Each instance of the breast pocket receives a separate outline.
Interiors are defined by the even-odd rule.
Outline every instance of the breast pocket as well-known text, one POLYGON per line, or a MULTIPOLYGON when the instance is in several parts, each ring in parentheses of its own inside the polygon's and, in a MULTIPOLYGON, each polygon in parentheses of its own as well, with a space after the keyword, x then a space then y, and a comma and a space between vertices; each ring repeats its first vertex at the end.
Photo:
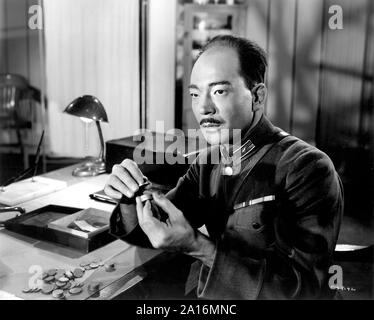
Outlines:
POLYGON ((251 231, 260 232, 266 227, 266 223, 263 217, 264 211, 264 204, 256 204, 240 208, 235 210, 235 227, 237 228, 246 229, 251 231))
POLYGON ((273 220, 275 207, 273 203, 262 203, 250 205, 234 210, 233 228, 242 239, 253 247, 264 249, 274 242, 273 220))

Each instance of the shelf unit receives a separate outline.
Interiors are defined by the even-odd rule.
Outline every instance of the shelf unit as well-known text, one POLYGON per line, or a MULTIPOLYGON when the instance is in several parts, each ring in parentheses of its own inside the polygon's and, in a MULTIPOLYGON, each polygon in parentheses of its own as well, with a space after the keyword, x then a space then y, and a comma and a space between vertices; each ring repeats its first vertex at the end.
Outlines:
POLYGON ((187 88, 190 81, 190 74, 194 63, 201 47, 207 42, 215 36, 224 34, 241 36, 245 36, 246 28, 247 4, 241 4, 228 5, 224 4, 208 4, 204 5, 192 4, 185 4, 184 31, 184 47, 183 80, 183 98, 182 125, 184 130, 198 127, 191 108, 191 99, 187 88))

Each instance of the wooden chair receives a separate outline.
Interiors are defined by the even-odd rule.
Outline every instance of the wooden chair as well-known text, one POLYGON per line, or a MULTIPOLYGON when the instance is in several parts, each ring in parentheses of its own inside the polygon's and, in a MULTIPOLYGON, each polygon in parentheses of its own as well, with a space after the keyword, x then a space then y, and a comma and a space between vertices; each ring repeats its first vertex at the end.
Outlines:
POLYGON ((6 152, 14 152, 15 149, 20 152, 23 158, 24 168, 28 168, 29 164, 28 154, 22 134, 23 131, 27 130, 31 130, 32 126, 31 115, 34 101, 33 96, 33 91, 30 87, 28 81, 23 77, 19 75, 9 74, 0 74, 0 139, 4 140, 1 133, 7 131, 16 133, 16 141, 14 142, 5 143, 0 141, 0 150, 4 150, 6 152))

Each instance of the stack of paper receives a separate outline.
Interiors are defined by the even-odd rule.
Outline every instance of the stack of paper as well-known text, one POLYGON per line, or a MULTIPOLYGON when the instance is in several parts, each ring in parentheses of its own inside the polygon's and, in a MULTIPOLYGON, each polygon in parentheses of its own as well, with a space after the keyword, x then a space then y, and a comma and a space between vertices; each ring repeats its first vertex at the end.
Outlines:
POLYGON ((11 206, 17 205, 27 201, 35 199, 40 197, 57 191, 67 187, 67 183, 63 181, 54 179, 38 176, 33 179, 26 179, 12 184, 4 188, 4 190, 0 190, 0 203, 11 206))

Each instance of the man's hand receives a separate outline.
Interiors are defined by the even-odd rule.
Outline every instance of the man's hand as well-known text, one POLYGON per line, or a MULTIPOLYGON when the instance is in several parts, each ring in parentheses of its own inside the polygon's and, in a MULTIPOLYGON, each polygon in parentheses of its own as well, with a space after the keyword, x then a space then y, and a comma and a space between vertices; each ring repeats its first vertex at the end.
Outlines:
POLYGON ((109 196, 115 199, 120 199, 123 194, 130 198, 131 198, 138 189, 140 184, 144 183, 144 179, 145 177, 140 170, 135 162, 129 159, 125 159, 122 163, 113 166, 111 175, 109 177, 104 189, 104 192, 109 196))
POLYGON ((193 229, 180 210, 174 206, 172 202, 163 195, 158 193, 153 193, 153 198, 155 202, 169 217, 164 223, 153 216, 150 201, 146 201, 144 206, 139 197, 136 198, 136 205, 139 224, 142 229, 149 239, 154 248, 175 251, 180 251, 195 257, 203 261, 206 265, 211 266, 214 259, 215 247, 214 243, 201 233, 193 229))

